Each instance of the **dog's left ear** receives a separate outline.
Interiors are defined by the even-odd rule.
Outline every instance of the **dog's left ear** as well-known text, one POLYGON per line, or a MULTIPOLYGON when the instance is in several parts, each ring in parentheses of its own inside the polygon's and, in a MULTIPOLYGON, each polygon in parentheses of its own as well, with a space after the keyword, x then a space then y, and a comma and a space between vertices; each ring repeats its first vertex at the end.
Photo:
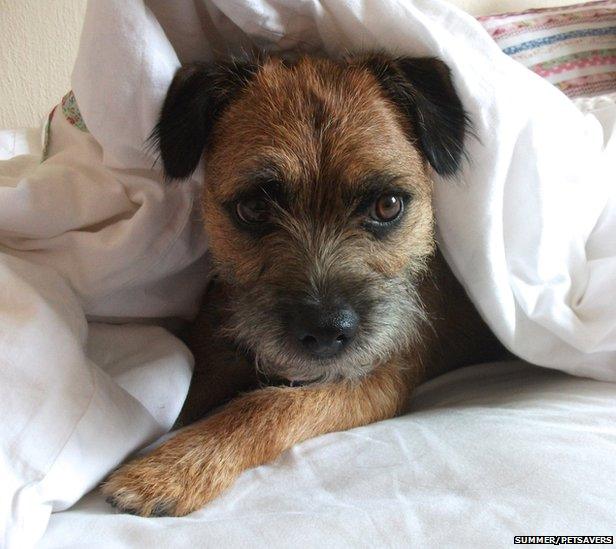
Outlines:
POLYGON ((182 66, 176 73, 167 92, 158 122, 149 140, 153 146, 159 149, 165 175, 169 179, 183 179, 189 177, 195 170, 214 130, 216 122, 233 99, 237 97, 257 71, 256 64, 252 62, 233 62, 223 64, 214 64, 194 63, 182 66))
POLYGON ((390 99, 402 112, 412 125, 413 137, 417 138, 424 154, 431 165, 437 173, 444 176, 453 174, 459 169, 464 151, 464 140, 469 124, 469 120, 454 87, 449 67, 442 61, 436 58, 389 58, 385 56, 375 55, 362 60, 361 64, 373 73, 390 99))

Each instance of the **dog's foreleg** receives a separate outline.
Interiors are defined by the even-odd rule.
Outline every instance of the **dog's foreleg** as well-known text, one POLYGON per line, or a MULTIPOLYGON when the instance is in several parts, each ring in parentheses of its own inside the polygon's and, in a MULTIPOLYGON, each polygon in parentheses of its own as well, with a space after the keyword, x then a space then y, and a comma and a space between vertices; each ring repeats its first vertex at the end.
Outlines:
POLYGON ((381 366, 360 380, 293 388, 265 388, 240 396, 214 415, 188 427, 166 442, 149 455, 127 464, 114 473, 103 486, 103 491, 111 503, 124 511, 144 516, 159 515, 184 515, 202 506, 230 486, 242 471, 272 461, 282 452, 297 443, 324 433, 348 429, 392 417, 401 411, 408 397, 410 388, 418 381, 412 370, 402 370, 397 363, 381 366))

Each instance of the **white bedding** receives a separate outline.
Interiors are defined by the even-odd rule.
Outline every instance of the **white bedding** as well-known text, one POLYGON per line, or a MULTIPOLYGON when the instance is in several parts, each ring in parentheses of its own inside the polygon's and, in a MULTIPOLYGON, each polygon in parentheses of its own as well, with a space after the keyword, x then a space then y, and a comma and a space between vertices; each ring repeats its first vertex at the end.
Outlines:
POLYGON ((413 399, 412 414, 351 431, 323 436, 294 447, 272 464, 244 473, 227 495, 185 518, 143 518, 113 513, 97 493, 90 494, 69 511, 53 515, 40 548, 219 547, 249 548, 280 547, 332 548, 345 547, 420 547, 492 548, 512 546, 515 535, 616 535, 616 384, 582 379, 517 363, 475 366, 449 374, 424 385, 413 399))
POLYGON ((72 84, 88 130, 81 129, 71 105, 58 106, 51 121, 48 157, 41 165, 30 133, 0 133, 0 547, 28 547, 42 536, 52 511, 56 512, 44 541, 49 546, 84 545, 90 535, 133 546, 170 528, 168 536, 199 536, 203 543, 236 535, 224 518, 241 513, 241 529, 279 546, 292 538, 317 542, 299 522, 320 519, 314 534, 378 544, 381 540, 437 540, 440 534, 455 545, 454 533, 477 524, 493 542, 525 525, 539 530, 553 526, 566 534, 583 526, 608 528, 608 508, 614 508, 614 385, 525 368, 517 373, 502 364, 448 375, 415 401, 441 403, 434 409, 360 430, 316 439, 285 455, 277 464, 248 472, 226 497, 191 518, 152 520, 118 517, 94 497, 65 512, 127 455, 169 430, 186 394, 192 359, 184 346, 162 326, 170 319, 190 316, 207 279, 206 241, 194 202, 198 196, 198 178, 181 185, 164 185, 154 157, 143 148, 173 73, 181 60, 208 59, 213 49, 232 49, 250 41, 277 47, 381 48, 412 55, 439 55, 452 66, 457 87, 474 124, 477 137, 468 141, 469 160, 457 181, 435 181, 438 229, 442 250, 488 323, 513 352, 533 363, 599 380, 616 380, 616 102, 614 96, 582 113, 559 91, 504 56, 473 18, 438 0, 91 0, 72 84), (100 533, 91 523, 116 525, 100 533), (178 535, 179 525, 201 525, 178 535), (455 402, 478 402, 468 410, 455 402), (570 502, 574 495, 583 502, 580 509, 570 502), (557 509, 546 508, 546 493, 557 509), (466 388, 457 396, 455 380, 466 388), (372 508, 379 521, 362 510, 372 508))

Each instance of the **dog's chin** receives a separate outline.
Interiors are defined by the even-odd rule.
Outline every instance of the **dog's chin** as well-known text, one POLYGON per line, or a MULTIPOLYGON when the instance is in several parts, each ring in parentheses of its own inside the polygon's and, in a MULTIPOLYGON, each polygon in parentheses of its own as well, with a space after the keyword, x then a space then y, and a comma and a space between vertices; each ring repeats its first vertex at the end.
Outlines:
POLYGON ((356 380, 368 374, 377 364, 377 358, 358 361, 358 357, 351 351, 345 351, 334 357, 318 359, 287 352, 266 353, 255 351, 257 371, 266 379, 277 380, 284 380, 292 385, 305 385, 321 383, 327 383, 344 380, 356 380))

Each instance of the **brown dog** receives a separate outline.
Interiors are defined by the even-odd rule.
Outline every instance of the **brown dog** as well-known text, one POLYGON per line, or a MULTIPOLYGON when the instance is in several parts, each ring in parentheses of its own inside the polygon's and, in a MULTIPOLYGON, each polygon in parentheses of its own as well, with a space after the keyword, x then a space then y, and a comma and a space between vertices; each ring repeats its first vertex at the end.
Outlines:
POLYGON ((195 373, 181 421, 185 424, 203 417, 206 411, 233 398, 221 410, 181 431, 149 455, 127 464, 111 475, 102 488, 109 501, 122 510, 146 516, 183 515, 197 509, 229 487, 243 470, 268 462, 293 445, 308 438, 389 418, 403 411, 412 389, 425 379, 462 365, 493 359, 502 351, 435 249, 430 171, 453 175, 461 163, 467 120, 445 64, 435 59, 390 58, 374 55, 341 60, 304 57, 291 61, 269 57, 252 62, 213 66, 191 65, 179 70, 168 92, 156 133, 165 171, 170 178, 187 178, 205 154, 203 214, 216 274, 188 340, 196 359, 195 373))

